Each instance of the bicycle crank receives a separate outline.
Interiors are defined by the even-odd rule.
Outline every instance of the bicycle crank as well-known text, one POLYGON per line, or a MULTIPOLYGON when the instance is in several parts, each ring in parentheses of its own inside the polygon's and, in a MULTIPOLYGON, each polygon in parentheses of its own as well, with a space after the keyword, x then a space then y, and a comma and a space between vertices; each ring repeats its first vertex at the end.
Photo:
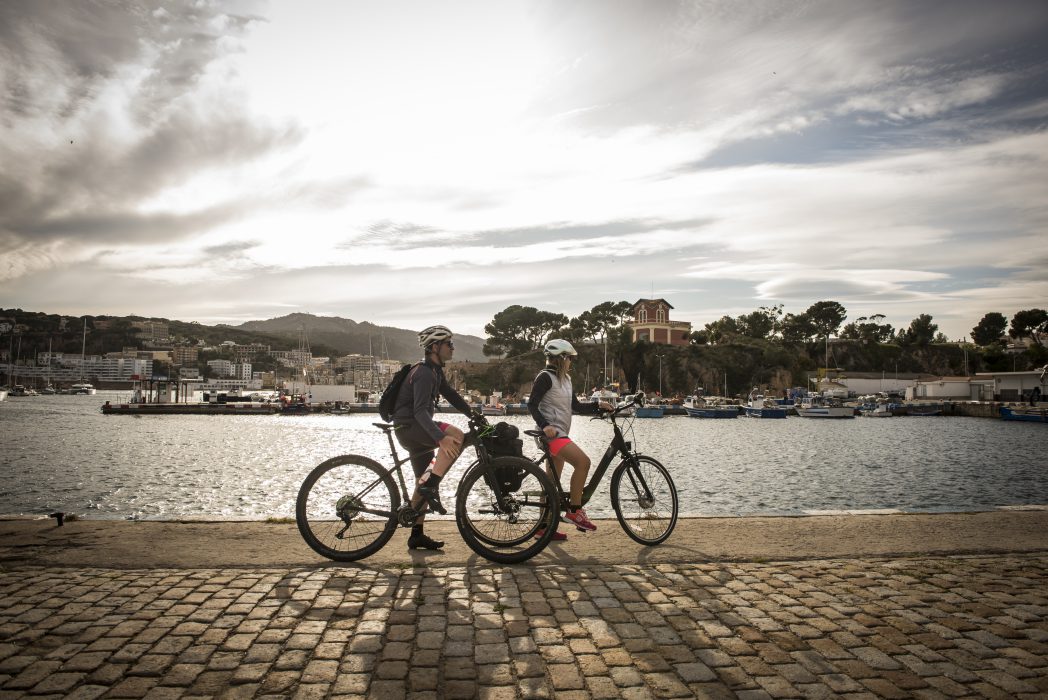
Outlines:
POLYGON ((397 519, 399 526, 406 528, 413 526, 420 514, 419 510, 413 507, 409 504, 405 504, 400 507, 397 512, 397 519))

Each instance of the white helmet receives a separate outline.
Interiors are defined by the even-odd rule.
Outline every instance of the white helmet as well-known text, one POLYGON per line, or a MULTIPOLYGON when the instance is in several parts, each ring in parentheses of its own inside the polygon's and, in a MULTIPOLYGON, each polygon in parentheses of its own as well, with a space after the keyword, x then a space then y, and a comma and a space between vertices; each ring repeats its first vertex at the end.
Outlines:
POLYGON ((545 354, 549 357, 564 356, 577 356, 577 352, 568 341, 560 339, 555 339, 550 341, 545 345, 544 350, 545 354))
POLYGON ((420 347, 424 348, 428 348, 431 344, 449 339, 454 335, 447 327, 440 325, 433 325, 418 333, 420 347))

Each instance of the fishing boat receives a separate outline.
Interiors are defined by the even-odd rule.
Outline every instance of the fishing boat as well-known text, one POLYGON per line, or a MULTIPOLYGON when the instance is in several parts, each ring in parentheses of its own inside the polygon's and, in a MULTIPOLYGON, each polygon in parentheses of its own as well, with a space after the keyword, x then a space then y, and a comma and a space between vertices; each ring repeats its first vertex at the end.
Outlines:
POLYGON ((1011 421, 1036 422, 1048 423, 1048 409, 1032 407, 1000 407, 1000 416, 1002 420, 1011 421))
POLYGON ((722 405, 718 406, 712 405, 707 406, 684 406, 687 415, 693 418, 712 418, 716 419, 723 418, 737 418, 740 413, 737 406, 729 405, 722 405))
POLYGON ((484 404, 481 409, 482 414, 486 416, 506 416, 506 409, 504 405, 500 404, 484 404))
POLYGON ((828 400, 816 394, 808 394, 796 408, 797 414, 804 418, 829 418, 846 419, 855 417, 855 410, 851 407, 845 406, 836 401, 828 400))
POLYGON ((634 409, 634 414, 636 418, 660 418, 664 417, 665 411, 663 406, 639 406, 634 409))
POLYGON ((893 412, 889 403, 879 403, 872 409, 861 410, 861 414, 865 417, 871 417, 876 418, 893 417, 893 412))
POLYGON ((756 387, 749 395, 747 404, 744 405, 744 411, 748 417, 772 419, 785 419, 787 415, 787 408, 785 407, 776 405, 773 400, 767 399, 762 395, 756 393, 756 387))

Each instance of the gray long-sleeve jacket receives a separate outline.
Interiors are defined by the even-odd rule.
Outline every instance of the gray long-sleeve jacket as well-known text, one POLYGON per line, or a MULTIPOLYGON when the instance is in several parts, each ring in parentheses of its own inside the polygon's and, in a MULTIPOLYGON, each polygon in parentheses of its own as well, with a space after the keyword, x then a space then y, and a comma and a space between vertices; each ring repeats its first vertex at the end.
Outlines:
POLYGON ((431 436, 436 444, 445 436, 433 419, 438 398, 442 395, 453 406, 465 415, 469 415, 471 411, 469 404, 447 383, 442 367, 428 359, 411 370, 401 386, 392 416, 394 423, 401 424, 416 422, 431 436))

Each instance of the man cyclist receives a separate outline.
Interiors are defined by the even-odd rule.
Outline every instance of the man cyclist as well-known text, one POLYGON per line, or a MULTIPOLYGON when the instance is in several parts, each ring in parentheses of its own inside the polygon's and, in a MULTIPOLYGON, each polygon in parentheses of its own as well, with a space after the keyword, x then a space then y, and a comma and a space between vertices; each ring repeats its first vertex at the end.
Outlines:
MULTIPOLYGON (((453 334, 446 326, 433 325, 418 333, 420 347, 424 349, 425 359, 410 371, 400 388, 392 415, 398 441, 409 453, 412 466, 418 480, 411 504, 418 507, 424 500, 432 510, 444 515, 447 511, 439 501, 439 483, 462 450, 464 435, 459 428, 433 419, 438 399, 441 395, 454 407, 469 417, 472 413, 469 404, 448 384, 444 372, 444 364, 451 360, 454 351, 453 334)), ((429 538, 423 530, 425 516, 423 512, 416 521, 408 541, 408 549, 436 550, 443 547, 444 542, 429 538)))

